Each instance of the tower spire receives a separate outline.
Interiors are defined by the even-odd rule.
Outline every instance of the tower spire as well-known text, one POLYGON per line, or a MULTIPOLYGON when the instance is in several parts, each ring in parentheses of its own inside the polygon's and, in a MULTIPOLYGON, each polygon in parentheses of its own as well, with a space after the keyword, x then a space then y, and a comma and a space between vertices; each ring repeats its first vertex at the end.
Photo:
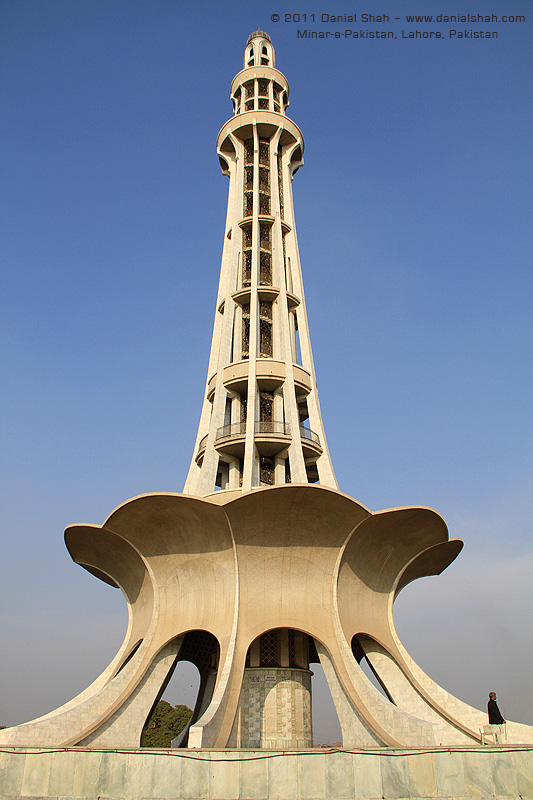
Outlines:
POLYGON ((247 491, 260 486, 290 483, 316 483, 337 488, 321 417, 306 311, 293 208, 292 176, 303 163, 304 142, 300 129, 286 115, 290 87, 285 77, 275 66, 275 51, 268 33, 258 30, 249 35, 244 52, 244 69, 234 77, 230 90, 235 114, 222 128, 216 142, 222 173, 230 178, 225 233, 217 305, 205 393, 196 444, 184 492, 203 497, 218 489, 247 491))

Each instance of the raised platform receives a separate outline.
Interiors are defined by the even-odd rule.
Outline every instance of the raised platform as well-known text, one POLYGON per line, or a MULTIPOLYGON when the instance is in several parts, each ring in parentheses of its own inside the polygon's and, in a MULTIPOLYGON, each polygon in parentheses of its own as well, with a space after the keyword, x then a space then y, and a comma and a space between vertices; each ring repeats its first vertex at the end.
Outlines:
POLYGON ((321 800, 403 798, 422 800, 440 798, 468 798, 504 800, 533 798, 533 746, 498 746, 419 749, 332 750, 320 749, 286 752, 258 750, 180 750, 136 749, 119 751, 78 748, 36 748, 3 746, 0 752, 0 798, 12 800, 16 798, 71 800, 211 800, 321 800))

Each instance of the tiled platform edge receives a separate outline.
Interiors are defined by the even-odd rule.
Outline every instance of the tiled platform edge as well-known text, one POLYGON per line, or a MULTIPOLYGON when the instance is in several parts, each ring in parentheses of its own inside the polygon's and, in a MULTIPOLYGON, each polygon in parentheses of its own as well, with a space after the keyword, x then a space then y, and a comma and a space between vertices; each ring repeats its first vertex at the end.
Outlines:
POLYGON ((514 745, 505 747, 458 747, 454 748, 361 750, 355 751, 317 749, 297 752, 216 750, 187 751, 134 749, 126 751, 9 747, 2 747, 0 753, 0 798, 6 799, 109 800, 345 800, 359 798, 370 800, 413 798, 457 798, 533 800, 533 746, 514 745))

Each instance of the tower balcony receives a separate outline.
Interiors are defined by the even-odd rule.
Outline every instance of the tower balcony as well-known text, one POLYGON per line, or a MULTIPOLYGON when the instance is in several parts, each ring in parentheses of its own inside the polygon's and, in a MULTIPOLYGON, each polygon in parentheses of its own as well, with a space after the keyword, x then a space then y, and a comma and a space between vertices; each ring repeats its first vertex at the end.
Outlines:
POLYGON ((222 426, 217 429, 215 439, 215 448, 219 451, 233 456, 242 458, 244 451, 246 432, 246 422, 240 422, 222 426))
POLYGON ((323 449, 320 443, 320 438, 318 434, 310 429, 300 425, 300 435, 304 457, 305 458, 310 458, 322 455, 323 449))
POLYGON ((289 424, 279 421, 256 421, 254 427, 254 441, 261 456, 275 456, 288 446, 291 440, 290 429, 289 424))
MULTIPOLYGON (((256 360, 256 379, 260 389, 267 391, 273 391, 281 386, 286 378, 286 366, 285 362, 273 359, 261 358, 256 360)), ((248 383, 250 365, 248 360, 233 363, 225 367, 223 373, 223 383, 226 389, 239 393, 246 392, 248 383)), ((304 396, 310 393, 312 388, 311 374, 301 366, 293 364, 293 373, 295 386, 298 397, 304 396)), ((217 372, 208 380, 207 391, 207 398, 211 401, 215 391, 217 379, 217 372)))
MULTIPOLYGON (((272 456, 277 454, 290 444, 291 437, 289 424, 279 421, 256 421, 254 427, 254 442, 262 456, 272 456)), ((219 427, 216 432, 215 446, 217 450, 236 457, 243 457, 246 433, 246 422, 240 422, 219 427)), ((318 434, 301 425, 299 430, 304 458, 315 458, 323 452, 318 434)), ((206 435, 200 441, 196 456, 196 462, 200 465, 203 460, 208 436, 206 435)))
MULTIPOLYGON (((243 217, 239 219, 237 224, 242 228, 251 225, 253 221, 253 215, 249 215, 243 217)), ((275 217, 269 214, 259 213, 258 218, 259 222, 266 222, 272 225, 275 221, 275 217)), ((284 235, 292 230, 291 226, 286 220, 281 220, 281 224, 284 235)))
MULTIPOLYGON (((256 421, 254 425, 254 442, 261 456, 275 456, 289 445, 291 440, 290 429, 286 423, 279 421, 256 421)), ((216 431, 215 448, 219 451, 235 457, 243 458, 246 435, 246 421, 223 426, 216 431)))
POLYGON ((231 95, 234 96, 238 88, 251 81, 256 78, 261 79, 265 79, 269 81, 275 81, 281 91, 286 93, 288 101, 289 88, 288 81, 284 74, 274 67, 262 65, 258 65, 245 68, 238 73, 234 78, 231 85, 231 95))
POLYGON ((281 128, 280 142, 282 146, 300 143, 300 157, 304 150, 303 136, 297 125, 289 118, 276 112, 265 110, 250 110, 239 114, 227 121, 220 131, 217 138, 217 150, 221 155, 235 151, 231 138, 232 134, 243 141, 252 138, 255 125, 260 136, 270 138, 281 128))
MULTIPOLYGON (((280 289, 272 286, 264 285, 259 284, 257 289, 257 293, 260 300, 273 302, 279 295, 280 289)), ((237 291, 232 294, 232 299, 240 305, 250 304, 251 292, 250 287, 246 287, 237 291)), ((289 309, 297 307, 300 303, 300 299, 295 295, 293 293, 287 292, 287 300, 289 309)))
POLYGON ((195 458, 197 465, 201 465, 205 451, 208 435, 206 435, 199 441, 198 449, 195 458))

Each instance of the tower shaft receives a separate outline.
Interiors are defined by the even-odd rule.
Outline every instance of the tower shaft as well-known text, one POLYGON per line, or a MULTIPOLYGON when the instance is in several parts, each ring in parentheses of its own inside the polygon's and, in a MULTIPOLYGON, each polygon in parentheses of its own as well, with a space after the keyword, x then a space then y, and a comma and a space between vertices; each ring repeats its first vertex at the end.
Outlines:
POLYGON ((293 208, 292 177, 303 162, 304 141, 299 128, 285 115, 290 87, 284 75, 275 68, 275 51, 267 34, 258 31, 250 36, 245 50, 244 69, 235 76, 230 90, 235 114, 221 129, 216 145, 223 173, 229 177, 228 207, 217 304, 206 386, 196 446, 183 492, 204 497, 219 488, 246 491, 259 486, 292 483, 317 483, 337 489, 322 422, 308 327, 293 208))

